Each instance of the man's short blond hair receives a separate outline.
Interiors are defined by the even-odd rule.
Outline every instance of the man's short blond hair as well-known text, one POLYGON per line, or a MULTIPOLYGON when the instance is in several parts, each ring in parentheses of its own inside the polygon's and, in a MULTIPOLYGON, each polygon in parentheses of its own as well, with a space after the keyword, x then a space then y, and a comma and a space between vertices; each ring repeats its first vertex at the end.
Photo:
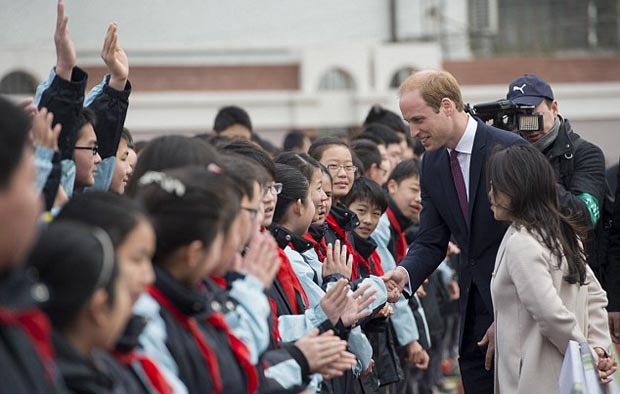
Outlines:
POLYGON ((459 112, 464 110, 464 105, 459 84, 455 77, 447 71, 437 70, 424 70, 415 73, 408 77, 401 85, 399 89, 399 97, 401 97, 406 93, 413 90, 418 90, 421 96, 428 106, 438 113, 443 98, 448 98, 454 102, 456 108, 459 112))

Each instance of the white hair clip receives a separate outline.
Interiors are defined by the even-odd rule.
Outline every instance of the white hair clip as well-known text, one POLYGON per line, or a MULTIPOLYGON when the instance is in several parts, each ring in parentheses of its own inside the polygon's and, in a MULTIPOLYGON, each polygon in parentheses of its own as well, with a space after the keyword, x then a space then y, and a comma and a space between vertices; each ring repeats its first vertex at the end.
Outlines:
POLYGON ((185 185, 179 180, 175 178, 169 176, 161 172, 154 171, 150 171, 146 173, 139 179, 138 184, 142 186, 148 185, 154 183, 158 184, 163 190, 178 197, 182 197, 185 193, 186 189, 185 185))

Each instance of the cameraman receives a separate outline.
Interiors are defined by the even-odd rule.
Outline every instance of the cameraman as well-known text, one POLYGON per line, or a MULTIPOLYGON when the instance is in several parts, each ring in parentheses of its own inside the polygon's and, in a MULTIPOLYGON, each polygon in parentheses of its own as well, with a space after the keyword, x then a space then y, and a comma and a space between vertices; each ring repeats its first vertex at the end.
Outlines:
MULTIPOLYGON (((543 131, 519 133, 545 155, 553 167, 556 175, 559 203, 565 213, 571 212, 581 215, 583 225, 590 229, 586 243, 587 261, 608 293, 610 323, 620 324, 620 289, 605 285, 606 281, 608 242, 608 235, 603 223, 603 215, 605 208, 610 209, 609 202, 604 203, 609 192, 605 176, 605 161, 603 153, 599 147, 587 141, 574 132, 568 120, 558 114, 558 103, 549 84, 536 75, 526 74, 510 83, 506 98, 517 105, 535 105, 533 112, 543 114, 543 131)), ((615 327, 616 332, 620 327, 615 327)))

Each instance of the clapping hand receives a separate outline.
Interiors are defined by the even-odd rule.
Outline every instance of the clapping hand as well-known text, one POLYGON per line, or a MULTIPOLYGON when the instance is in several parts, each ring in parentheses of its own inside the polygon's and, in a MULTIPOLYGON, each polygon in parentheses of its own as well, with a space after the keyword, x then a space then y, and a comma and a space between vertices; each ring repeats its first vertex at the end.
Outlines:
POLYGON ((33 145, 48 148, 54 151, 58 151, 58 139, 62 126, 58 123, 52 129, 52 126, 54 115, 45 108, 42 108, 40 111, 36 111, 32 121, 32 128, 31 133, 33 145))
POLYGON ((349 255, 347 259, 347 250, 346 245, 341 245, 340 240, 336 240, 334 245, 330 244, 327 245, 326 256, 322 268, 322 275, 324 278, 329 275, 337 273, 342 275, 349 280, 351 276, 353 259, 353 255, 349 255))
POLYGON ((264 233, 256 232, 250 242, 243 257, 239 256, 237 259, 236 270, 245 274, 249 274, 257 278, 261 281, 265 288, 269 288, 278 272, 281 262, 276 250, 277 244, 269 232, 264 233))

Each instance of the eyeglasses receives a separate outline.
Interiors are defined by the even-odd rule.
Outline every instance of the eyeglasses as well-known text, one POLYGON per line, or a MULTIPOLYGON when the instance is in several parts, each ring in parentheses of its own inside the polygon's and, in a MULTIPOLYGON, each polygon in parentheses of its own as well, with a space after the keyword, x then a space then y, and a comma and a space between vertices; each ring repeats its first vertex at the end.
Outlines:
POLYGON ((327 167, 330 172, 336 173, 340 171, 340 169, 344 169, 346 173, 355 173, 357 169, 357 167, 353 165, 344 165, 331 164, 327 165, 327 167))
POLYGON ((263 191, 265 195, 267 192, 271 192, 272 195, 277 195, 281 193, 282 189, 282 183, 274 183, 270 185, 264 185, 263 187, 263 191))
POLYGON ((98 152, 98 145, 93 145, 95 146, 74 146, 74 149, 77 150, 91 150, 94 157, 95 156, 96 156, 98 152))
POLYGON ((255 208, 243 207, 240 208, 248 212, 250 216, 250 219, 253 220, 258 216, 258 212, 259 210, 255 208))

